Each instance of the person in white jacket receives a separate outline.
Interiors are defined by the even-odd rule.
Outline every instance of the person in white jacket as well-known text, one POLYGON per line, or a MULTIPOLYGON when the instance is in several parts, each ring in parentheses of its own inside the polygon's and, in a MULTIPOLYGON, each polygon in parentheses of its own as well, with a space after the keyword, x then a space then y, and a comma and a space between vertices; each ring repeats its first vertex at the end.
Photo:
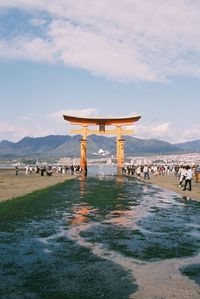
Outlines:
POLYGON ((186 167, 187 171, 185 179, 185 183, 183 191, 185 191, 187 186, 188 185, 189 185, 189 189, 187 190, 191 191, 192 189, 192 185, 191 183, 193 174, 192 169, 188 166, 186 167))
POLYGON ((185 166, 182 166, 179 170, 180 179, 179 180, 179 187, 182 187, 182 185, 187 175, 187 170, 185 166))

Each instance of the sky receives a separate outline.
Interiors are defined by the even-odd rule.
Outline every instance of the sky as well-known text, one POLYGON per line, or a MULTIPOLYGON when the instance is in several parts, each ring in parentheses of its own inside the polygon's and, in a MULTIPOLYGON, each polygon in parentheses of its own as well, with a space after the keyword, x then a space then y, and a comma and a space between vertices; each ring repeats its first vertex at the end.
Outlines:
POLYGON ((70 128, 69 124, 63 120, 62 114, 90 117, 117 117, 141 115, 141 120, 134 125, 134 137, 147 139, 154 138, 174 143, 182 142, 200 139, 200 0, 103 0, 99 1, 85 0, 0 0, 0 140, 18 141, 26 136, 35 137, 51 135, 62 135, 69 134, 70 128))

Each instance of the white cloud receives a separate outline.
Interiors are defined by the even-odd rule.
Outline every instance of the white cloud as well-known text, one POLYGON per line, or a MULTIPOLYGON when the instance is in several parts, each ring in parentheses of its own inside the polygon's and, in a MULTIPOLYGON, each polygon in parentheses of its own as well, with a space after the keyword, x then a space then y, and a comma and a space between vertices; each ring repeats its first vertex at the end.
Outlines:
POLYGON ((50 114, 50 115, 47 116, 50 118, 52 118, 57 121, 60 122, 62 121, 63 123, 63 115, 66 115, 80 117, 93 117, 97 116, 98 112, 97 109, 93 108, 88 108, 84 109, 72 109, 64 110, 50 114))
POLYGON ((38 62, 49 62, 53 63, 55 61, 54 56, 54 54, 46 41, 45 41, 40 38, 22 37, 18 37, 13 40, 5 41, 1 41, 0 39, 0 58, 5 57, 13 59, 23 59, 32 60, 38 62))
POLYGON ((122 43, 116 39, 109 39, 103 32, 99 33, 72 24, 66 21, 53 21, 50 27, 48 34, 52 42, 58 56, 65 64, 91 71, 92 73, 104 75, 111 78, 122 79, 142 79, 144 75, 148 81, 155 79, 155 75, 149 68, 147 64, 143 63, 139 56, 140 56, 135 50, 124 43, 122 43))
POLYGON ((172 129, 171 128, 171 124, 167 122, 163 122, 165 123, 156 123, 145 125, 136 124, 136 130, 135 128, 137 138, 153 139, 157 139, 168 140, 172 140, 173 138, 173 136, 171 134, 172 129))
POLYGON ((184 131, 182 128, 176 129, 173 125, 173 124, 166 122, 162 123, 156 123, 145 125, 136 124, 135 129, 136 133, 136 137, 141 138, 148 139, 152 138, 159 139, 173 143, 178 143, 196 140, 200 138, 200 125, 197 125, 188 129, 184 131))
POLYGON ((200 125, 196 125, 196 126, 190 129, 185 130, 182 135, 180 140, 178 141, 181 142, 190 141, 200 139, 200 125))
POLYGON ((46 117, 42 116, 42 120, 40 117, 33 115, 22 116, 17 119, 20 120, 20 125, 18 121, 18 123, 0 122, 0 141, 2 140, 17 141, 21 139, 26 136, 35 137, 45 136, 50 135, 54 135, 69 134, 70 130, 70 124, 63 119, 63 114, 84 117, 95 117, 99 112, 94 108, 88 108, 86 109, 78 109, 80 110, 73 109, 65 110, 53 113, 49 115, 46 115, 46 117))
POLYGON ((61 128, 60 127, 55 125, 55 123, 45 124, 37 123, 33 120, 30 119, 27 123, 27 119, 24 119, 24 122, 19 125, 20 124, 15 124, 11 123, 3 122, 0 123, 0 140, 18 141, 26 136, 33 137, 38 137, 50 135, 55 135, 68 134, 69 132, 65 127, 61 128))
POLYGON ((1 40, 0 45, 0 56, 49 62, 61 61, 68 66, 84 69, 93 73, 120 80, 132 80, 165 81, 174 75, 200 76, 200 2, 191 0, 154 0, 150 1, 126 0, 111 1, 75 0, 0 0, 0 9, 15 8, 26 10, 35 14, 31 19, 33 25, 43 25, 40 16, 41 12, 49 14, 51 20, 48 27, 45 23, 43 38, 26 31, 26 25, 24 35, 17 36, 11 40, 1 40))
POLYGON ((13 124, 5 122, 1 122, 0 125, 0 140, 6 140, 17 141, 25 136, 27 136, 28 133, 29 135, 29 129, 28 131, 26 127, 18 126, 17 126, 13 124))

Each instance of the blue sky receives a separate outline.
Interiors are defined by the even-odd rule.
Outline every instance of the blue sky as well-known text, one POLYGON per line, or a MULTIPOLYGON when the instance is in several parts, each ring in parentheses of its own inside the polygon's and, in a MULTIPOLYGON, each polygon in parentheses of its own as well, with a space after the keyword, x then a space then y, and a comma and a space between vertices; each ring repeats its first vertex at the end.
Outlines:
POLYGON ((163 0, 141 1, 131 0, 106 1, 76 0, 10 0, 4 1, 0 0, 0 99, 1 103, 0 116, 0 140, 5 139, 15 141, 19 140, 25 136, 45 136, 51 134, 69 134, 69 126, 62 118, 62 113, 84 116, 114 117, 119 116, 141 115, 142 119, 135 126, 135 136, 141 138, 157 138, 172 142, 181 142, 200 138, 200 33, 200 1, 188 0, 167 1, 163 0))

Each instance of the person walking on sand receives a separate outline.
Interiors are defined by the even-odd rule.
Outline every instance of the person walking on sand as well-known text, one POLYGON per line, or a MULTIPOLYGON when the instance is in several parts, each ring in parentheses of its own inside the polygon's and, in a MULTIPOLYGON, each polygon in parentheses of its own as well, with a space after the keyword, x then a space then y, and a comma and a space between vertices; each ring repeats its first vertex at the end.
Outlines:
POLYGON ((74 175, 74 166, 72 164, 70 168, 71 175, 74 175))
POLYGON ((193 174, 192 169, 191 170, 190 166, 188 166, 186 167, 187 171, 185 179, 185 183, 183 191, 185 191, 187 186, 188 185, 189 185, 189 189, 187 190, 191 191, 192 189, 191 183, 193 174))
POLYGON ((25 168, 26 175, 28 175, 29 171, 29 166, 27 164, 25 168))
POLYGON ((15 171, 16 171, 16 175, 18 175, 18 171, 19 169, 17 165, 16 164, 15 171))
POLYGON ((139 166, 137 166, 136 170, 136 174, 139 178, 141 174, 141 167, 139 166))
POLYGON ((148 179, 149 180, 150 179, 149 174, 149 168, 146 164, 143 169, 144 174, 144 178, 145 180, 148 179))
POLYGON ((179 183, 179 187, 182 187, 182 183, 183 183, 187 175, 187 170, 185 166, 182 166, 179 170, 180 176, 179 183))
POLYGON ((197 165, 195 171, 195 175, 196 183, 199 183, 200 173, 200 165, 197 165))

